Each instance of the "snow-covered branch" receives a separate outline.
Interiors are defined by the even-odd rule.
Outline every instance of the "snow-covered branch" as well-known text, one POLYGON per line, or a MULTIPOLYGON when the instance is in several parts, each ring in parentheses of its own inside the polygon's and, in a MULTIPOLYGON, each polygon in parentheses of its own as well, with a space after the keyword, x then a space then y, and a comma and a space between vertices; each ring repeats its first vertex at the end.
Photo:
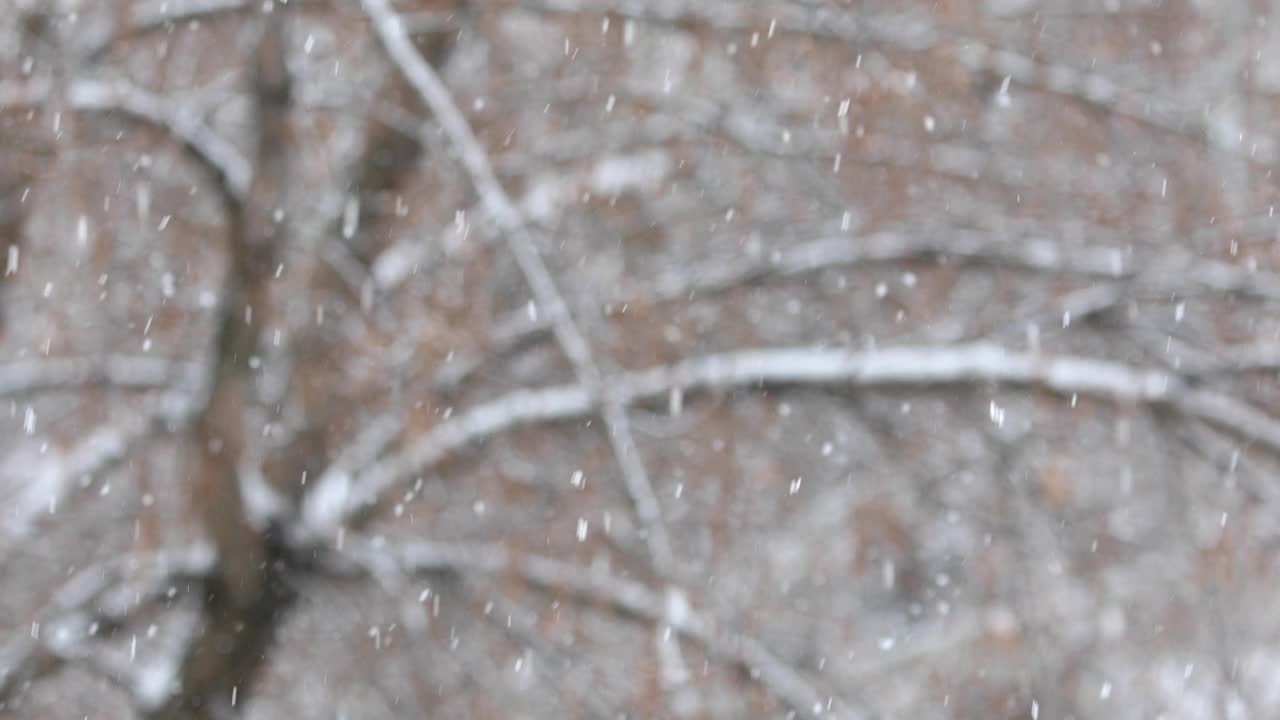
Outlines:
POLYGON ((352 478, 355 473, 373 464, 376 459, 395 439, 403 429, 403 422, 398 416, 388 414, 375 419, 366 426, 351 443, 340 450, 321 476, 315 479, 312 489, 303 498, 302 515, 306 533, 323 535, 342 524, 346 519, 347 499, 351 492, 352 478))
POLYGON ((598 409, 604 422, 628 492, 643 527, 650 553, 660 573, 668 572, 674 558, 656 494, 640 456, 623 404, 605 383, 585 335, 580 331, 539 252, 522 214, 499 181, 488 156, 442 80, 419 53, 388 0, 363 0, 362 4, 385 51, 436 118, 456 150, 484 206, 502 231, 507 244, 532 292, 540 312, 547 315, 557 342, 574 368, 579 381, 602 399, 598 409))
POLYGON ((105 357, 39 357, 0 364, 0 396, 55 389, 74 389, 93 384, 104 384, 119 388, 136 388, 145 389, 162 387, 171 381, 175 372, 174 362, 166 358, 142 355, 110 355, 105 357))
POLYGON ((28 537, 41 515, 54 513, 79 480, 90 478, 108 470, 119 463, 137 443, 150 434, 153 428, 149 418, 135 417, 95 429, 76 445, 64 451, 52 449, 26 463, 21 463, 20 475, 7 484, 15 490, 14 495, 7 497, 3 514, 3 525, 8 535, 18 538, 28 537))
POLYGON ((145 398, 141 408, 135 407, 115 415, 107 422, 90 431, 74 445, 66 449, 48 448, 24 462, 15 462, 12 480, 0 486, 3 496, 4 508, 0 513, 0 525, 10 537, 23 538, 28 536, 41 516, 54 513, 76 485, 87 486, 87 480, 109 471, 127 458, 136 447, 157 433, 184 423, 201 403, 199 388, 190 388, 161 393, 145 398))
MULTIPOLYGON (((936 256, 949 262, 998 265, 1103 278, 1129 278, 1134 273, 1134 259, 1113 247, 1094 246, 1068 249, 1047 238, 1033 237, 1002 241, 983 233, 940 228, 881 232, 864 235, 833 235, 816 238, 761 258, 721 258, 686 268, 672 268, 639 290, 610 299, 613 305, 642 305, 687 299, 723 291, 766 278, 788 278, 825 270, 870 263, 903 262, 936 256)), ((552 327, 544 317, 530 318, 528 312, 520 309, 496 323, 492 337, 492 352, 502 356, 552 327)), ((435 386, 445 390, 454 389, 485 363, 484 356, 457 356, 436 375, 435 386)))
POLYGON ((871 15, 848 12, 838 7, 819 7, 806 3, 773 4, 766 8, 714 1, 691 3, 674 0, 541 0, 527 4, 529 8, 546 12, 610 14, 650 24, 696 24, 727 33, 776 32, 857 45, 881 44, 911 52, 934 51, 946 54, 962 67, 1041 92, 1075 100, 1161 131, 1186 136, 1224 152, 1232 153, 1260 163, 1270 162, 1278 148, 1274 138, 1254 134, 1252 143, 1229 141, 1212 133, 1202 104, 1172 100, 1136 82, 1125 82, 1094 67, 1087 68, 1047 60, 990 43, 977 36, 958 37, 931 15, 917 11, 871 15))
POLYGON ((95 58, 122 41, 137 38, 151 32, 168 30, 183 24, 188 24, 254 9, 259 4, 248 0, 149 0, 136 4, 123 27, 115 27, 90 43, 85 54, 90 58, 95 58))
POLYGON ((127 83, 78 80, 71 84, 67 92, 67 100, 76 110, 91 111, 120 112, 161 128, 187 147, 209 168, 213 171, 234 197, 239 198, 247 193, 252 175, 251 164, 235 145, 221 137, 199 117, 189 112, 186 104, 174 103, 163 97, 127 83))
POLYGON ((581 416, 594 411, 593 395, 578 384, 533 391, 522 389, 453 417, 423 437, 413 442, 399 453, 376 463, 355 474, 355 480, 349 479, 346 471, 327 474, 309 495, 304 506, 304 520, 310 533, 323 536, 333 534, 342 523, 364 507, 373 504, 384 490, 410 473, 433 465, 457 450, 521 424, 550 421, 581 416))
MULTIPOLYGON (((40 613, 31 622, 29 632, 0 646, 0 703, 20 692, 33 681, 71 663, 93 662, 92 643, 103 625, 118 625, 159 597, 167 595, 188 580, 205 576, 214 564, 214 555, 210 547, 194 546, 181 551, 121 555, 93 565, 76 573, 53 594, 40 613)), ((132 683, 103 667, 98 669, 117 682, 123 680, 127 689, 132 683)))
POLYGON ((416 542, 399 545, 357 539, 347 544, 336 560, 374 574, 385 573, 388 562, 406 573, 446 571, 512 575, 547 590, 570 593, 590 602, 607 604, 621 612, 668 627, 701 646, 711 655, 733 664, 755 678, 765 688, 805 718, 844 718, 851 720, 869 716, 866 712, 854 708, 850 703, 818 689, 813 682, 754 638, 729 630, 691 606, 687 593, 673 586, 660 593, 639 582, 598 567, 584 567, 545 556, 511 552, 502 544, 416 542))
MULTIPOLYGON (((71 109, 84 112, 116 112, 161 129, 187 148, 203 163, 234 198, 241 198, 248 190, 252 169, 249 161, 234 144, 223 138, 183 104, 173 102, 157 94, 123 81, 112 82, 86 79, 77 79, 68 82, 63 99, 71 109)), ((39 105, 51 101, 51 87, 42 81, 16 86, 0 86, 0 106, 39 105)))
MULTIPOLYGON (((864 351, 815 348, 789 348, 748 350, 694 358, 680 363, 624 373, 607 379, 619 403, 631 404, 665 398, 671 394, 747 387, 796 385, 862 387, 915 387, 967 383, 999 383, 1039 387, 1062 396, 1087 395, 1117 402, 1151 404, 1210 422, 1280 452, 1280 421, 1242 401, 1214 391, 1189 387, 1182 376, 1168 371, 1079 356, 1046 354, 1009 350, 986 342, 954 346, 898 347, 864 351)), ((359 473, 350 490, 330 497, 330 502, 343 502, 344 508, 327 507, 312 530, 334 531, 333 519, 346 518, 372 504, 393 484, 434 465, 460 449, 521 425, 582 417, 597 411, 598 399, 586 386, 571 384, 532 390, 519 390, 457 414, 422 437, 406 442, 402 450, 359 473)))
POLYGON ((1048 238, 1035 237, 1001 240, 980 232, 938 228, 931 230, 879 232, 863 236, 839 235, 818 238, 802 243, 761 260, 715 261, 689 269, 673 269, 655 279, 653 287, 642 296, 624 299, 630 302, 662 302, 707 292, 716 292, 764 277, 787 277, 864 263, 900 262, 933 257, 955 262, 1001 265, 1036 270, 1109 278, 1127 277, 1133 273, 1133 260, 1117 248, 1096 246, 1067 248, 1048 238))

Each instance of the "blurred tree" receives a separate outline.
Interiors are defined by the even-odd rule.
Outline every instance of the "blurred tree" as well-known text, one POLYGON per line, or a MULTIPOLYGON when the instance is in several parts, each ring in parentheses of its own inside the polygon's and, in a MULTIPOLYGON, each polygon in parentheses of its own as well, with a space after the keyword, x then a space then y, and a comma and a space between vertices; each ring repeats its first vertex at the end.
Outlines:
POLYGON ((1230 718, 1277 716, 1277 457, 1280 452, 1280 228, 1276 220, 1277 7, 1243 2, 865 2, 325 0, 0 0, 0 471, 0 718, 461 717, 1230 718))

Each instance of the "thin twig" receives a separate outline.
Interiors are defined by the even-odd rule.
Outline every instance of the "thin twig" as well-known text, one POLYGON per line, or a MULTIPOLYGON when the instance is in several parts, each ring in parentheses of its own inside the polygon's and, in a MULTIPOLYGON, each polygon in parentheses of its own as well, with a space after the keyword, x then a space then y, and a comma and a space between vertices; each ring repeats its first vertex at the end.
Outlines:
POLYGON ((354 564, 362 571, 385 575, 388 562, 408 573, 448 571, 514 574, 529 583, 551 590, 567 592, 595 602, 606 603, 620 611, 671 628, 716 656, 759 678, 759 683, 805 718, 859 718, 868 716, 845 701, 820 691, 808 678, 752 637, 719 629, 717 623, 690 606, 687 595, 655 592, 641 583, 598 568, 586 568, 544 556, 510 552, 504 545, 421 542, 393 546, 357 540, 348 543, 339 559, 354 564))
POLYGON ((363 0, 363 6, 376 34, 388 55, 432 112, 459 153, 460 159, 484 205, 502 230, 510 249, 531 289, 540 311, 548 315, 558 343, 574 368, 579 381, 593 393, 601 395, 600 411, 629 494, 645 531, 649 550, 660 573, 668 573, 672 563, 671 546, 658 501, 632 433, 622 404, 605 384, 586 338, 574 322, 553 278, 539 254, 522 215, 497 178, 487 154, 441 79, 417 51, 387 0, 363 0))
POLYGON ((937 229, 915 232, 879 232, 861 236, 837 235, 807 241, 765 259, 740 262, 715 261, 687 270, 671 270, 656 279, 653 289, 644 295, 627 300, 633 302, 662 302, 688 297, 695 294, 722 291, 766 276, 789 277, 826 269, 865 263, 899 262, 931 257, 955 261, 1004 265, 1035 270, 1077 274, 1107 278, 1125 277, 1132 273, 1132 260, 1123 251, 1110 247, 1065 248, 1050 239, 1034 237, 1001 242, 992 239, 988 234, 958 229, 937 229))
POLYGON ((932 50, 946 53, 954 62, 971 71, 992 75, 1043 93, 1071 99, 1136 122, 1262 164, 1269 163, 1277 148, 1274 138, 1255 135, 1256 144, 1225 141, 1210 131, 1200 103, 1166 101, 1151 89, 1122 83, 1094 69, 1084 69, 988 44, 979 38, 950 33, 928 14, 909 11, 895 14, 865 15, 833 7, 814 8, 795 3, 779 3, 767 7, 731 2, 687 2, 678 0, 539 0, 523 4, 531 10, 556 13, 605 13, 647 23, 697 25, 728 32, 752 32, 768 27, 778 32, 857 45, 879 43, 913 52, 932 50))
MULTIPOLYGON (((1069 317, 1076 320, 1108 309, 1130 295, 1125 289, 1134 284, 1155 292, 1185 293, 1194 288, 1216 292, 1231 292, 1265 301, 1280 301, 1280 276, 1269 272, 1167 252, 1158 262, 1109 246, 1068 247, 1047 238, 1034 236, 1001 242, 982 232, 940 228, 878 232, 865 235, 837 235, 815 238, 758 259, 725 258, 667 271, 655 278, 649 288, 611 298, 613 306, 661 303, 703 297, 769 278, 786 278, 858 264, 899 262, 935 258, 945 262, 1001 266, 1097 278, 1101 283, 1069 294, 1054 303, 1056 318, 1042 318, 1040 312, 1020 319, 1010 327, 1021 332, 1028 322, 1069 317)), ((498 321, 492 334, 490 355, 506 355, 552 329, 548 320, 519 309, 498 321)), ((433 384, 444 392, 455 389, 491 359, 483 355, 463 355, 455 357, 438 372, 433 384)), ((1275 357, 1241 358, 1242 367, 1266 367, 1275 357)))

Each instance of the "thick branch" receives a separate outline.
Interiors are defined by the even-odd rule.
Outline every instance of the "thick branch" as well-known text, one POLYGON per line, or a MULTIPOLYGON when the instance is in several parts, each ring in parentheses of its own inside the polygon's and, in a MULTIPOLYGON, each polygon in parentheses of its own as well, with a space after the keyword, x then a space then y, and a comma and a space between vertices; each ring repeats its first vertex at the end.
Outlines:
MULTIPOLYGON (((1087 395, 1124 403, 1148 403, 1210 422, 1280 452, 1280 421, 1233 397, 1189 386, 1180 374, 1085 357, 1014 351, 986 343, 952 346, 901 347, 867 351, 808 348, 750 350, 695 358, 681 363, 619 374, 607 380, 619 403, 630 404, 696 391, 787 385, 854 387, 917 387, 967 383, 1001 383, 1039 387, 1062 396, 1087 395)), ((580 384, 514 392, 461 413, 359 475, 350 493, 343 493, 347 506, 339 515, 347 518, 371 504, 391 485, 437 463, 459 449, 521 425, 579 418, 597 411, 597 396, 580 384)))

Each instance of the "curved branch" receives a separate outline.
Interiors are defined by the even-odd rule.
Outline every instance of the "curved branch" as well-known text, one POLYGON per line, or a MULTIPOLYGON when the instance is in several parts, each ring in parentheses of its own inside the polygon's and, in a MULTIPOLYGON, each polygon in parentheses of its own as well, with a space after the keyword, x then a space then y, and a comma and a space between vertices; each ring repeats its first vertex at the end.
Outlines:
MULTIPOLYGON (((81 79, 70 81, 64 96, 68 106, 75 111, 117 113, 160 129, 172 137, 191 153, 212 175, 227 198, 237 203, 247 193, 252 175, 252 165, 236 146, 223 138, 198 117, 161 96, 126 82, 81 79)), ((38 106, 50 100, 51 88, 47 83, 35 82, 18 86, 0 87, 0 105, 9 107, 38 106)))
POLYGON ((758 679, 759 684, 789 706, 800 716, 814 720, 829 718, 852 720, 867 717, 869 713, 821 690, 802 673, 752 637, 720 627, 714 619, 692 607, 684 591, 672 588, 665 593, 654 591, 643 584, 599 568, 586 568, 546 556, 510 552, 503 544, 415 542, 394 548, 364 541, 349 542, 344 553, 329 558, 376 576, 393 569, 408 573, 449 571, 462 572, 509 573, 540 588, 572 594, 589 601, 606 604, 621 612, 669 628, 703 647, 706 651, 758 679))
MULTIPOLYGON (((1280 420, 1228 395, 1193 386, 1180 374, 1086 357, 1009 350, 988 342, 954 346, 900 347, 866 351, 812 348, 789 348, 748 350, 701 357, 674 364, 619 374, 606 380, 619 402, 628 405, 691 392, 766 386, 917 387, 972 383, 998 383, 1037 387, 1065 397, 1077 394, 1130 403, 1145 403, 1207 421, 1280 453, 1280 420)), ((579 418, 597 412, 599 399, 591 389, 578 383, 533 390, 518 390, 454 416, 419 439, 409 442, 397 453, 369 467, 352 480, 321 481, 304 516, 310 532, 330 536, 346 520, 373 504, 392 485, 436 464, 458 450, 521 425, 579 418)))

